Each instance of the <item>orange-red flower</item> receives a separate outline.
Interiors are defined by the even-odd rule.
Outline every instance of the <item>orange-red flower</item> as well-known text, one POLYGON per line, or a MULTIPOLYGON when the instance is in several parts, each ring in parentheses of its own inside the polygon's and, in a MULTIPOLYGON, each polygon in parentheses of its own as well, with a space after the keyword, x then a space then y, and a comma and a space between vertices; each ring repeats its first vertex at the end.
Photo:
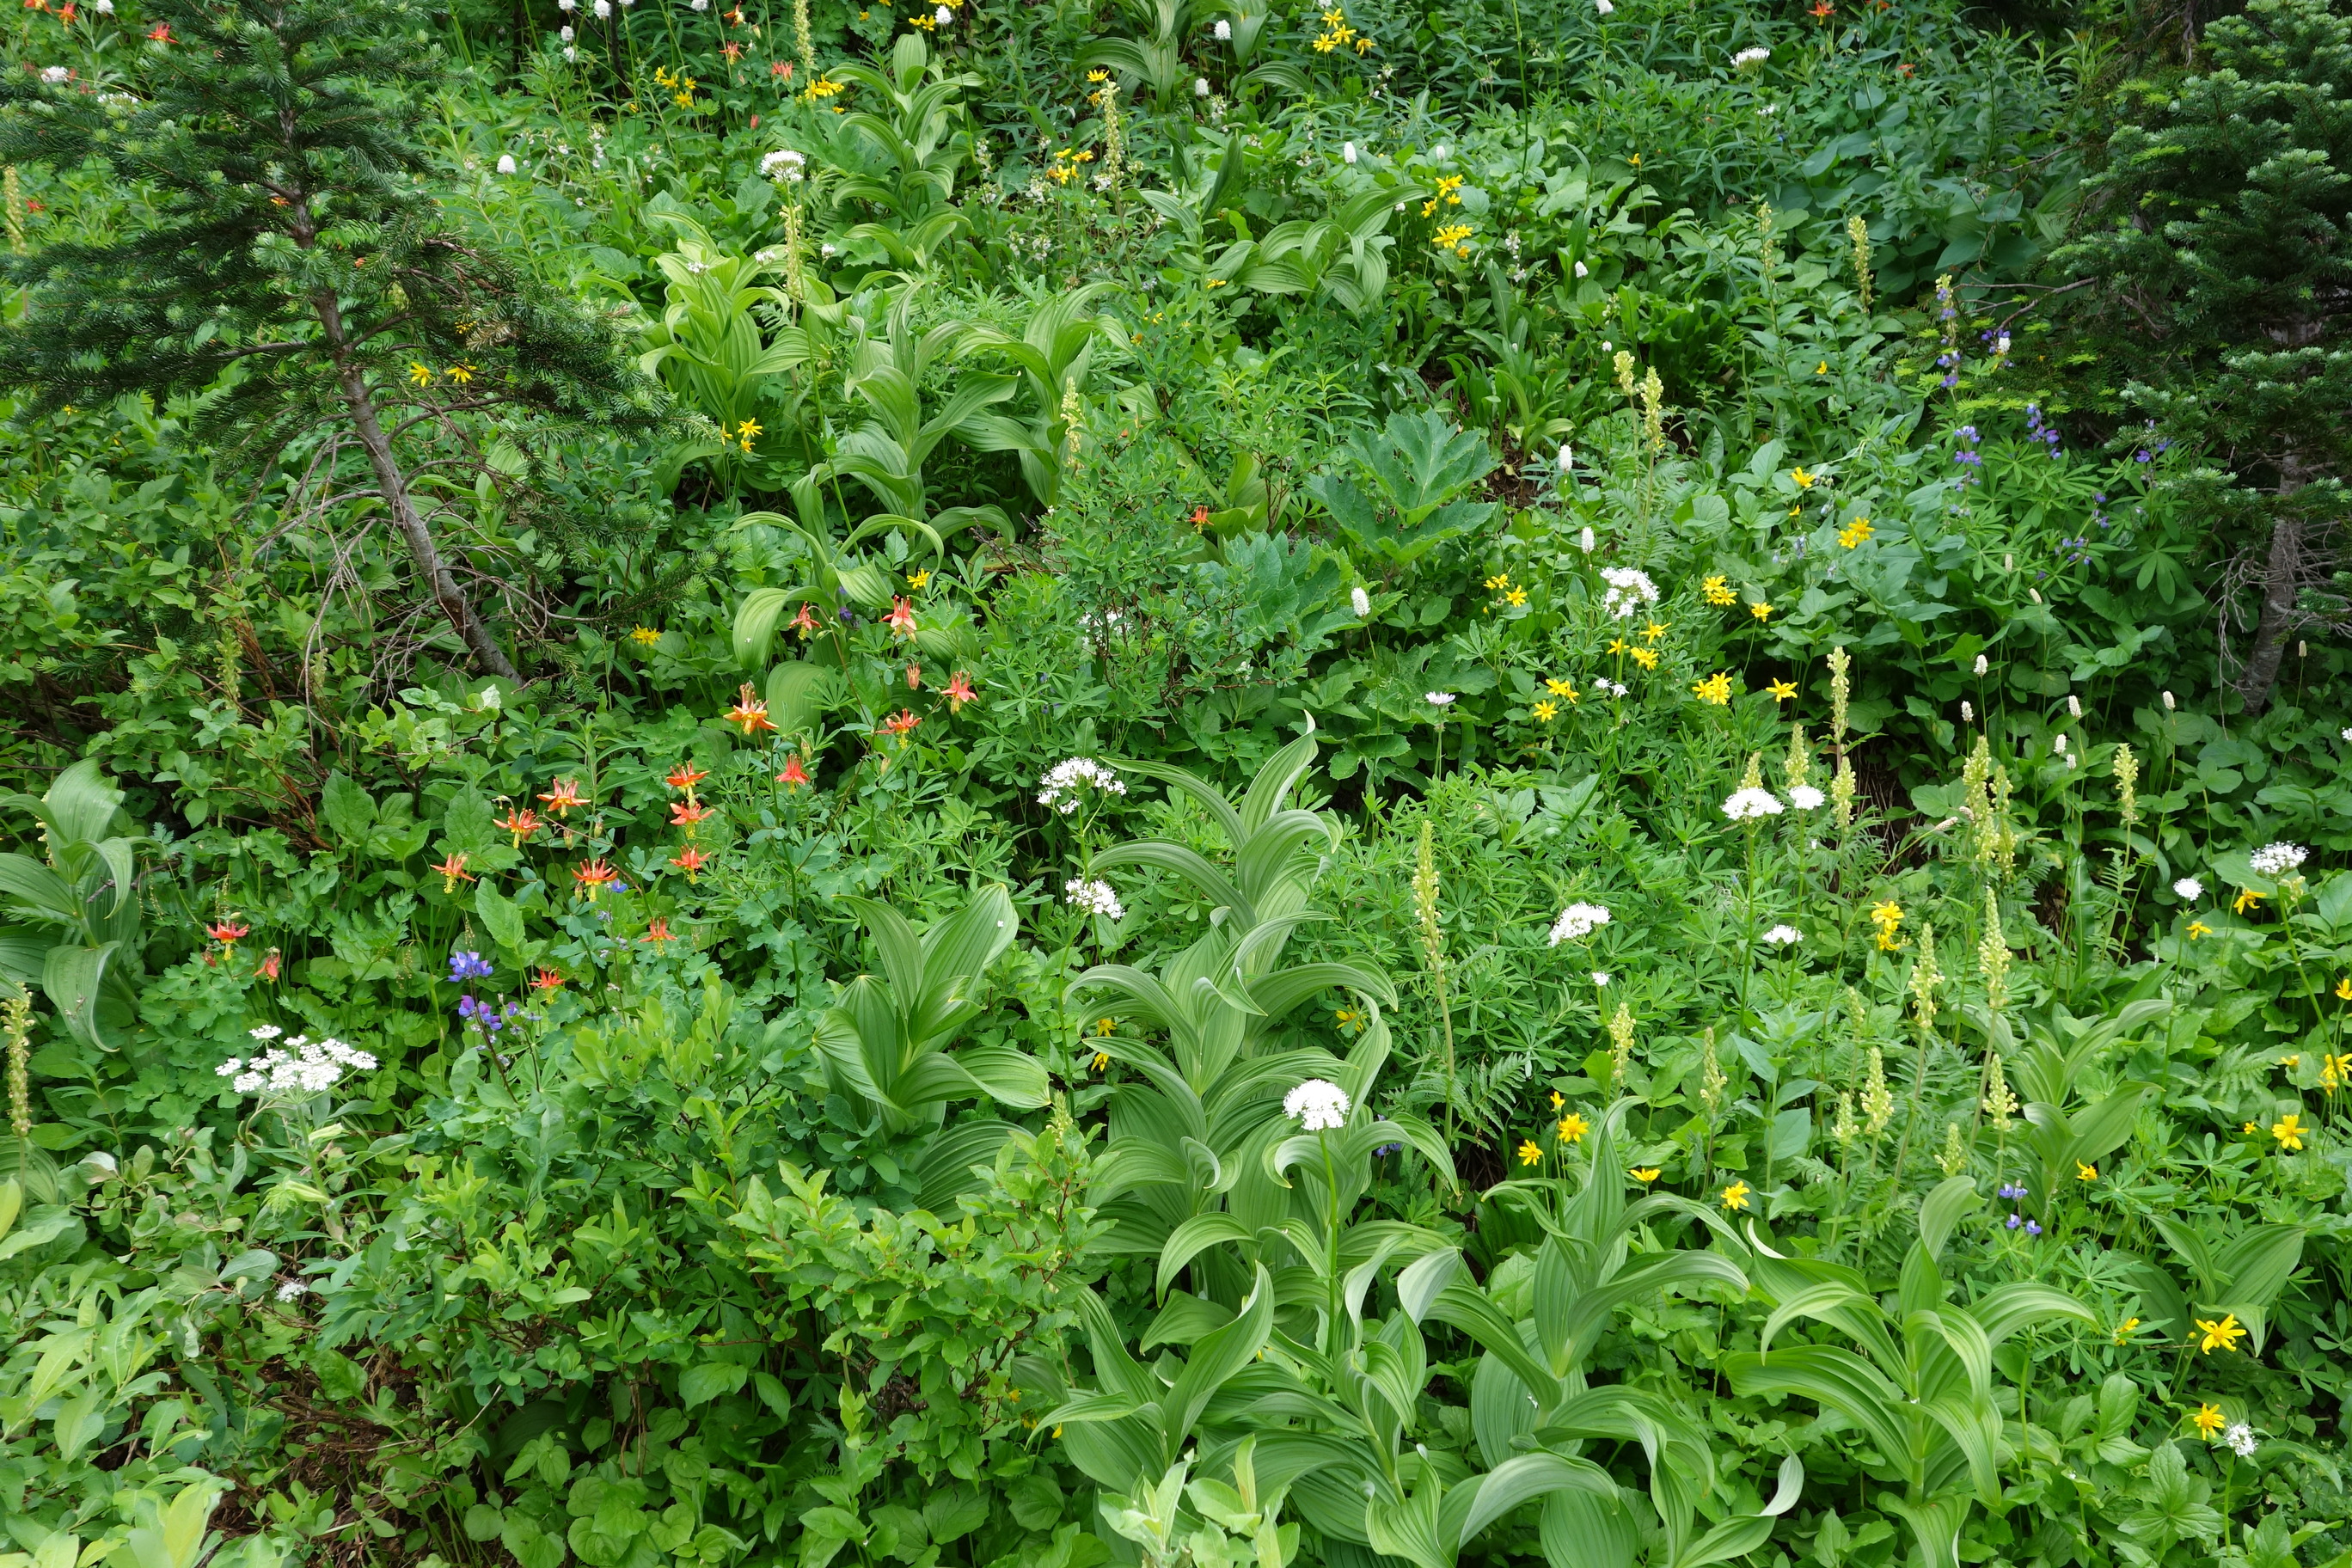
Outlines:
POLYGON ((442 877, 444 881, 445 894, 452 893, 459 881, 472 882, 478 879, 464 869, 468 855, 461 852, 452 852, 444 862, 431 866, 429 869, 442 877))
POLYGON ((800 606, 796 615, 790 624, 804 642, 820 630, 809 605, 804 601, 800 606))
POLYGON ((897 636, 910 637, 916 633, 916 622, 910 598, 900 596, 895 599, 893 608, 885 622, 897 636))
POLYGON ((748 681, 740 685, 737 704, 724 715, 726 721, 740 725, 746 739, 759 730, 774 731, 776 727, 770 719, 766 703, 756 697, 753 685, 748 681))
POLYGON ((783 771, 776 776, 776 781, 794 789, 810 784, 811 780, 798 754, 793 754, 788 760, 783 771))
POLYGON ((697 784, 708 775, 707 770, 695 769, 690 760, 678 765, 664 781, 669 788, 684 792, 691 801, 695 797, 697 784))
POLYGON ((907 684, 909 689, 919 689, 921 685, 921 668, 919 663, 909 662, 906 668, 907 684))
POLYGON ((730 63, 739 59, 742 52, 740 45, 733 41, 730 41, 722 46, 721 55, 730 63))
POLYGON ((698 872, 708 862, 708 857, 689 844, 667 862, 684 870, 692 883, 698 879, 698 872))
POLYGON ((249 933, 250 927, 228 920, 225 920, 206 927, 207 936, 231 949, 236 942, 249 933))
POLYGON ((675 939, 670 931, 666 918, 656 918, 650 921, 646 933, 641 940, 657 945, 664 944, 675 939))
POLYGON ((506 817, 499 819, 497 826, 509 833, 515 847, 519 848, 521 842, 541 829, 544 825, 532 810, 525 808, 511 808, 506 817))
POLYGON ((145 34, 148 39, 168 45, 177 41, 171 33, 168 23, 162 23, 145 34))
POLYGON ((540 795, 539 799, 561 816, 572 809, 587 805, 586 799, 578 794, 576 780, 559 778, 553 782, 551 791, 540 795))
POLYGON ((959 712, 963 704, 976 700, 976 693, 968 675, 962 671, 956 671, 944 689, 950 701, 951 712, 959 712))
POLYGON ((895 737, 903 744, 906 737, 921 722, 920 718, 912 714, 910 710, 903 709, 899 713, 883 721, 880 729, 895 737))
POLYGON ((593 859, 575 868, 573 876, 583 893, 593 902, 599 892, 617 879, 617 872, 606 862, 600 858, 593 859))
POLYGON ((672 807, 672 825, 683 827, 691 839, 699 822, 713 815, 715 809, 698 802, 688 801, 677 803, 672 807))
POLYGON ((530 983, 530 988, 536 991, 546 993, 559 991, 565 983, 563 977, 551 969, 541 967, 530 983))
POLYGON ((1210 516, 1209 509, 1204 504, 1196 507, 1189 519, 1197 531, 1203 529, 1210 516))
POLYGON ((280 977, 282 958, 279 948, 272 947, 257 967, 257 973, 264 979, 274 982, 280 977))

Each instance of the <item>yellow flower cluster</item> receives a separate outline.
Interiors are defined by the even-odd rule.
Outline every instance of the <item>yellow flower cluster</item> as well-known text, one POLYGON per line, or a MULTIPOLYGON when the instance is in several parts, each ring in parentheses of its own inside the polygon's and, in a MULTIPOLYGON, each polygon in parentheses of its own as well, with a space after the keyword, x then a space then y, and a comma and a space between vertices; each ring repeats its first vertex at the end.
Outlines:
POLYGON ((1061 184, 1066 186, 1079 172, 1079 165, 1095 161, 1095 153, 1091 149, 1078 150, 1064 148, 1055 154, 1055 161, 1050 171, 1053 177, 1061 184))
POLYGON ((1342 47, 1352 47, 1360 57, 1376 46, 1370 37, 1360 36, 1347 21, 1343 6, 1335 5, 1320 14, 1325 29, 1312 43, 1318 52, 1331 53, 1342 47))
POLYGON ((1712 705, 1727 707, 1731 698, 1731 683, 1727 672, 1718 672, 1695 684, 1692 688, 1693 694, 1703 702, 1712 705))
POLYGON ((1466 258, 1470 252, 1465 242, 1474 231, 1473 226, 1466 224, 1454 224, 1441 228, 1433 237, 1432 245, 1439 250, 1452 249, 1457 257, 1466 258))
MULTIPOLYGON (((461 387, 468 384, 478 373, 470 363, 459 363, 447 368, 439 374, 452 383, 461 387)), ((419 387, 430 384, 436 374, 425 364, 413 362, 408 369, 408 378, 419 387)))
POLYGON ((1728 606, 1737 602, 1738 595, 1728 588, 1727 577, 1719 574, 1706 577, 1703 584, 1703 595, 1707 604, 1719 607, 1728 606))
POLYGON ((1844 526, 1837 536, 1838 542, 1843 547, 1851 550, 1873 537, 1874 531, 1868 518, 1855 518, 1844 526))
POLYGON ((1549 678, 1546 681, 1546 689, 1552 696, 1561 698, 1571 703, 1578 702, 1580 695, 1570 681, 1549 678))
MULTIPOLYGON (((753 439, 762 432, 762 426, 754 420, 746 418, 737 428, 735 437, 742 453, 747 456, 751 455, 753 439)), ((722 423, 721 431, 725 434, 725 427, 722 423)))
POLYGON ((1444 176, 1437 179, 1435 195, 1422 206, 1421 216, 1427 217, 1432 216, 1441 205, 1460 205, 1462 201, 1458 192, 1465 178, 1462 176, 1444 176))
POLYGON ((1876 927, 1876 946, 1883 951, 1896 951, 1903 945, 1896 933, 1904 918, 1904 912, 1895 901, 1889 899, 1872 908, 1870 917, 1876 927))

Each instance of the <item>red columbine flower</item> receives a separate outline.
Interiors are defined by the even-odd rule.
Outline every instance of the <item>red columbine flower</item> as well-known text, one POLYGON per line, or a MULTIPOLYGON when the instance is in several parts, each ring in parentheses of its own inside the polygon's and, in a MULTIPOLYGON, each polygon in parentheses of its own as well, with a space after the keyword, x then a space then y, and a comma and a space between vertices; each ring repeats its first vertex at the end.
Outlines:
POLYGON ((708 862, 709 858, 689 845, 681 849, 678 855, 671 858, 668 863, 685 870, 691 884, 698 879, 698 872, 708 862))
POLYGON ((690 760, 682 763, 664 780, 670 788, 685 793, 690 801, 695 798, 696 785, 708 775, 707 771, 695 769, 690 760))
POLYGON ((962 671, 956 671, 944 689, 953 712, 959 712, 963 704, 976 700, 976 693, 968 675, 962 671))
POLYGON ((768 716, 767 704, 755 696, 753 684, 745 681, 740 687, 738 702, 724 716, 726 721, 740 725, 747 739, 758 730, 775 731, 775 726, 768 716))
POLYGON ((206 927, 206 932, 209 938, 232 950, 236 942, 248 934, 250 928, 229 920, 225 920, 206 927))
POLYGON ((586 799, 578 794, 576 781, 572 779, 556 779, 550 791, 537 797, 560 816, 566 814, 569 810, 587 804, 586 799))
POLYGON ((919 689, 921 683, 921 670, 919 663, 911 662, 906 668, 907 684, 909 689, 919 689))
POLYGON ((776 775, 776 781, 795 789, 810 783, 810 779, 798 754, 794 754, 789 758, 782 772, 776 775))
POLYGON ((515 847, 519 849, 522 841, 541 829, 543 825, 532 810, 526 808, 510 808, 507 816, 499 820, 497 826, 509 834, 515 847))
POLYGON ((698 802, 688 801, 676 804, 673 807, 672 824, 685 828, 688 838, 692 837, 699 822, 713 815, 713 808, 698 802))
POLYGON ((903 745, 907 737, 922 721, 908 710, 902 709, 900 712, 884 721, 880 727, 884 731, 892 735, 903 745))
POLYGON ((592 902, 602 890, 617 879, 617 872, 607 863, 599 857, 575 868, 573 876, 583 894, 592 902))
POLYGON ((149 40, 169 45, 177 41, 171 33, 168 23, 161 23, 145 35, 149 40))
POLYGON ((666 918, 656 918, 650 921, 646 934, 640 940, 658 946, 675 939, 670 931, 666 918))
POLYGON ((445 894, 453 892, 458 881, 473 882, 478 879, 464 869, 468 856, 465 853, 453 852, 441 863, 431 866, 429 869, 444 878, 445 894))
POLYGON ((271 947, 256 971, 261 978, 273 982, 278 980, 281 972, 282 959, 279 948, 271 947))
POLYGON ((1196 506, 1189 520, 1198 531, 1204 528, 1210 516, 1209 510, 1205 505, 1196 506))
POLYGON ((789 62, 778 61, 771 63, 771 76, 790 79, 793 68, 789 62))
POLYGON ((1811 7, 1809 13, 1817 20, 1825 19, 1834 12, 1834 5, 1828 0, 1817 0, 1817 3, 1811 7))
POLYGON ((820 628, 808 604, 803 601, 791 625, 803 641, 815 635, 820 628))
POLYGON ((551 993, 561 989, 565 983, 563 977, 548 968, 541 967, 530 983, 530 989, 544 993, 551 993))
POLYGON ((730 40, 722 46, 721 55, 730 63, 739 59, 742 52, 740 45, 730 40))
POLYGON ((886 621, 895 634, 903 637, 912 637, 916 630, 916 623, 910 599, 901 596, 895 599, 893 607, 886 621))

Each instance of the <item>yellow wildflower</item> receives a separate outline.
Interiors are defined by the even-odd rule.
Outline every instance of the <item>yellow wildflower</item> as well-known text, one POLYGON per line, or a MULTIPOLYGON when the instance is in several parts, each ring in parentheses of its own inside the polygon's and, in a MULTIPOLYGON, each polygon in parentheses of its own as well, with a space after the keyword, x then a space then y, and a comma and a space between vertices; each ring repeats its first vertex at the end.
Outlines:
POLYGON ((1717 706, 1728 706, 1731 695, 1730 681, 1727 672, 1718 672, 1693 685, 1691 690, 1703 702, 1717 706))
POLYGON ((1533 1140, 1523 1141, 1517 1152, 1519 1159, 1523 1164, 1531 1165, 1539 1162, 1542 1157, 1542 1150, 1533 1140))
POLYGON ((1774 612, 1773 607, 1767 602, 1751 602, 1748 607, 1751 615, 1759 621, 1767 620, 1774 612))
POLYGON ((1743 1181, 1735 1181, 1721 1191, 1719 1202, 1726 1209, 1735 1211, 1744 1210, 1748 1206, 1749 1186, 1743 1181))
POLYGON ((658 641, 660 634, 656 629, 639 625, 630 632, 630 638, 640 647, 651 647, 658 641))
POLYGON ((1657 668, 1659 657, 1655 651, 1647 647, 1636 647, 1630 650, 1632 658, 1645 669, 1654 669, 1657 668))
POLYGON ((1838 542, 1843 547, 1851 550, 1873 537, 1874 530, 1867 518, 1856 518, 1848 523, 1837 535, 1838 542))
POLYGON ((1768 689, 1777 702, 1792 699, 1797 693, 1795 686, 1790 682, 1784 680, 1774 680, 1769 684, 1768 689))
POLYGON ((1548 690, 1553 696, 1564 698, 1572 702, 1578 700, 1579 694, 1570 682, 1556 679, 1548 679, 1545 683, 1548 690))
POLYGON ((1549 700, 1539 700, 1533 704, 1531 711, 1534 718, 1539 722, 1549 723, 1558 717, 1558 706, 1549 700))
POLYGON ((430 368, 421 363, 412 362, 408 373, 409 378, 415 384, 419 386, 429 384, 433 378, 433 373, 430 368))
POLYGON ((2098 1171, 2095 1164, 2086 1163, 2077 1161, 2078 1180, 2086 1183, 2095 1182, 2098 1177, 2098 1171))
POLYGON ((1558 1127, 1559 1140, 1565 1143, 1573 1143, 1580 1140, 1590 1130, 1590 1125, 1580 1114, 1571 1113, 1559 1121, 1558 1127))
POLYGON ((2245 889, 2241 891, 2233 902, 2233 911, 2242 915, 2256 908, 2261 902, 2263 895, 2251 889, 2245 889))
POLYGON ((2126 1321, 2114 1331, 2113 1338, 2114 1343, 2119 1346, 2126 1344, 2129 1337, 2140 1324, 2141 1321, 2136 1316, 2126 1321))
POLYGON ((2298 1113, 2290 1112, 2270 1127, 2269 1131, 2283 1150, 2300 1151, 2304 1148, 2303 1134, 2310 1130, 2301 1125, 2298 1113))
POLYGON ((1507 573, 1500 573, 1485 579, 1484 586, 1490 591, 1498 591, 1510 586, 1510 579, 1507 573))
POLYGON ((2211 933, 2212 928, 2199 920, 2191 922, 2187 931, 2188 937, 2192 941, 2211 933))
POLYGON ((2234 1352, 2239 1349, 2236 1341, 2247 1333, 2248 1330, 2237 1323, 2233 1314, 2228 1314, 2218 1322, 2196 1319, 2196 1326, 2203 1334, 2200 1348, 2201 1353, 2209 1353, 2216 1348, 2234 1352))
POLYGON ((1649 1168, 1638 1167, 1631 1170, 1630 1173, 1634 1179, 1646 1184, 1654 1182, 1662 1173, 1659 1168, 1649 1168))
POLYGON ((1507 592, 1504 596, 1507 603, 1513 607, 1524 606, 1528 599, 1528 592, 1522 587, 1513 587, 1507 592))
POLYGON ((2201 1404, 2192 1420, 2200 1435, 2209 1440, 2226 1425, 2226 1418, 2219 1408, 2209 1404, 2201 1404))
POLYGON ((1669 628, 1667 625, 1653 620, 1646 624, 1643 632, 1644 639, 1654 642, 1661 638, 1669 628))
POLYGON ((1807 474, 1801 466, 1793 469, 1790 477, 1800 489, 1811 489, 1818 476, 1807 474))
POLYGON ((907 583, 910 590, 919 592, 927 586, 931 575, 928 569, 919 569, 907 575, 907 583))
POLYGON ((1706 578, 1703 584, 1703 594, 1709 605, 1727 606, 1737 601, 1737 595, 1728 588, 1727 579, 1724 575, 1713 575, 1706 578))

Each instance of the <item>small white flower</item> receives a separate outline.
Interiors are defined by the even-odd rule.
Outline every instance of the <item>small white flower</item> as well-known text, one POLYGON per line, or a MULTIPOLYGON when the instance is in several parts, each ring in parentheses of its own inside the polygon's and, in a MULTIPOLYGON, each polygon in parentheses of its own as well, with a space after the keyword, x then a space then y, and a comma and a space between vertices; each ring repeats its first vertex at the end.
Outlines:
POLYGON ((1615 682, 1605 677, 1598 677, 1595 681, 1596 687, 1607 694, 1618 698, 1622 698, 1629 694, 1629 688, 1622 683, 1615 682))
POLYGON ((310 1287, 302 1279, 289 1279, 281 1284, 276 1291, 276 1299, 280 1302, 289 1302, 309 1292, 310 1287))
POLYGON ((2078 721, 2082 718, 2082 708, 2078 695, 2069 694, 2067 703, 2070 717, 2078 721))
POLYGON ((1784 947, 1801 942, 1802 936, 1801 931, 1786 924, 1776 924, 1760 938, 1766 944, 1784 947))
MULTIPOLYGON (((2352 726, 2347 726, 2341 732, 2341 738, 2347 742, 2352 742, 2352 726)), ((2168 710, 2171 705, 2170 693, 2166 693, 2166 704, 2168 710)))
POLYGON ((1822 791, 1809 784, 1799 784, 1789 789, 1789 804, 1801 811, 1810 812, 1817 809, 1824 804, 1825 798, 1822 791))
POLYGON ((1214 23, 1213 34, 1218 42, 1230 41, 1232 37, 1232 27, 1229 20, 1221 18, 1214 23))
POLYGON ((1442 710, 1449 707, 1457 700, 1457 694, 1449 692, 1436 691, 1424 692, 1424 699, 1427 703, 1442 710))
POLYGON ((1761 47, 1753 47, 1738 52, 1730 58, 1734 69, 1743 69, 1748 66, 1762 63, 1770 58, 1770 49, 1761 47))
POLYGON ((1561 913, 1550 930, 1549 945, 1556 947, 1565 941, 1582 940, 1612 921, 1611 911, 1604 906, 1580 901, 1570 904, 1561 913))
POLYGON ((1204 78, 1196 78, 1192 85, 1193 95, 1197 98, 1208 98, 1211 93, 1211 86, 1204 78))
POLYGON ((502 154, 499 159, 497 164, 497 173, 502 175, 509 175, 518 173, 517 162, 511 154, 502 154))
POLYGON ((1371 612, 1371 601, 1366 590, 1361 585, 1351 588, 1350 595, 1351 608, 1359 619, 1368 618, 1371 612))
POLYGON ((1972 723, 1975 716, 1972 703, 1964 699, 1960 706, 1963 723, 1972 723))
POLYGON ((1594 0, 1596 12, 1599 16, 1606 16, 1613 13, 1614 6, 1611 0, 1594 0))
POLYGON ((1286 1095, 1284 1103, 1284 1112, 1289 1119, 1299 1121, 1306 1131, 1318 1131, 1339 1129, 1344 1126, 1350 1108, 1349 1097, 1337 1085, 1319 1079, 1310 1079, 1298 1085, 1286 1095))
POLYGON ((115 7, 112 0, 95 0, 93 8, 99 15, 113 15, 115 7))
POLYGON ((2055 752, 2063 756, 2068 752, 2068 743, 2066 735, 2063 732, 2059 732, 2053 738, 2053 748, 2055 752))
POLYGON ((566 44, 571 44, 575 37, 574 29, 567 24, 560 29, 559 37, 566 44))
POLYGON ((2179 898, 2189 902, 2194 902, 2202 898, 2205 889, 2200 880, 2193 877, 2183 877, 2172 883, 2172 889, 2179 898))
POLYGON ((1066 816, 1078 808, 1080 789, 1087 786, 1107 795, 1124 795, 1127 792, 1124 783, 1112 769, 1090 758, 1071 758, 1049 770, 1042 778, 1038 803, 1066 816))
POLYGON ((1358 161, 1358 152, 1355 144, 1352 141, 1343 142, 1342 152, 1343 163, 1353 166, 1358 161))
POLYGON ((2176 708, 2176 700, 2174 694, 2168 689, 2160 693, 2162 704, 2167 712, 2174 711, 2176 708))
POLYGON ((595 16, 599 20, 609 19, 612 14, 612 5, 609 0, 594 0, 593 10, 595 16))
POLYGON ((1594 530, 1588 524, 1580 530, 1579 542, 1581 552, 1590 555, 1595 550, 1597 542, 1594 530))
POLYGON ((1123 919, 1124 910, 1116 892, 1107 881, 1073 879, 1066 882, 1066 898, 1070 906, 1115 921, 1123 919))
POLYGON ((40 74, 41 79, 46 83, 54 85, 66 83, 70 78, 71 74, 69 68, 62 66, 51 66, 41 68, 40 74))
POLYGON ((1596 987, 1604 988, 1611 983, 1611 972, 1600 971, 1592 971, 1590 975, 1596 987))
POLYGON ((1989 658, 1981 653, 1976 657, 1974 667, 1974 674, 1980 678, 1986 676, 1989 672, 1989 658))
POLYGON ((1564 475, 1570 473, 1573 467, 1573 450, 1571 446, 1564 443, 1559 448, 1557 460, 1558 471, 1564 475))
POLYGON ((1751 821, 1780 814, 1784 808, 1781 802, 1767 789, 1750 787, 1737 790, 1724 801, 1721 810, 1732 821, 1751 821))
POLYGON ((1601 574, 1610 586, 1603 598, 1603 612, 1614 618, 1628 618, 1643 606, 1655 603, 1659 596, 1658 589, 1646 574, 1633 568, 1603 568, 1601 574))
POLYGON ((2250 1426, 2242 1422, 2231 1425, 2223 1433, 2223 1441, 2239 1458, 2252 1458, 2258 1446, 2258 1441, 2250 1426))
POLYGON ((577 47, 571 46, 566 46, 562 51, 565 60, 569 63, 576 63, 578 56, 577 47))
POLYGON ((943 5, 936 8, 933 20, 938 26, 950 26, 954 19, 952 11, 943 5))
POLYGON ((2273 842, 2250 856, 2250 866, 2259 874, 2271 878, 2277 878, 2296 870, 2304 862, 2308 852, 2302 847, 2287 842, 2273 842))
POLYGON ((261 1025, 248 1031, 250 1037, 266 1042, 279 1037, 284 1032, 279 1026, 272 1025, 261 1025))
POLYGON ((786 148, 774 150, 762 157, 760 166, 761 174, 772 181, 781 180, 787 183, 799 183, 804 176, 807 160, 803 154, 795 150, 786 148))

